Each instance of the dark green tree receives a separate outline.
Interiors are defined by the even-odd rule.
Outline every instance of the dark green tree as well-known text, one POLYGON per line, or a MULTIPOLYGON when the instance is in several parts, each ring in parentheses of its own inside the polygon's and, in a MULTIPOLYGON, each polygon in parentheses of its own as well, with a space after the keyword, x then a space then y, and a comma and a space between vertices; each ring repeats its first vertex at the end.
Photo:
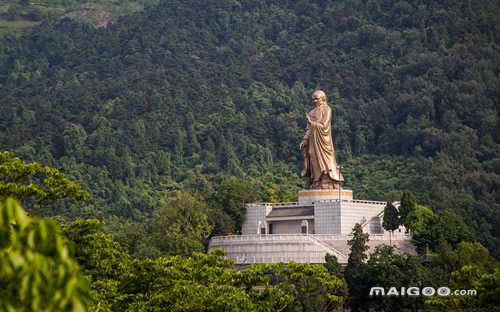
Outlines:
POLYGON ((408 191, 404 191, 402 195, 400 204, 399 208, 400 224, 405 226, 408 230, 409 224, 407 220, 407 217, 411 212, 415 210, 417 204, 415 199, 412 193, 408 191))
POLYGON ((354 227, 352 232, 353 238, 347 242, 350 247, 350 252, 347 265, 344 272, 349 291, 348 304, 352 311, 360 311, 362 308, 366 298, 369 293, 369 288, 366 282, 367 278, 368 267, 366 263, 367 256, 366 253, 368 249, 369 233, 363 233, 362 227, 358 222, 354 227))
POLYGON ((385 230, 390 231, 390 244, 392 245, 391 237, 394 230, 395 230, 399 227, 400 223, 400 221, 398 217, 398 211, 391 202, 387 202, 386 207, 385 205, 384 212, 383 221, 382 225, 385 230))

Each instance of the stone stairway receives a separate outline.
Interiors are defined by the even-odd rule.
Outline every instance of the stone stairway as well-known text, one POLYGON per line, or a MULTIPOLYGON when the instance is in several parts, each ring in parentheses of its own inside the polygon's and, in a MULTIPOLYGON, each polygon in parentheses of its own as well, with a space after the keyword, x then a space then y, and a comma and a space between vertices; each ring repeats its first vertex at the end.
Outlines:
POLYGON ((337 249, 333 247, 329 244, 311 235, 306 236, 315 243, 320 245, 325 249, 327 253, 334 255, 337 257, 338 262, 342 263, 346 263, 348 259, 348 256, 344 253, 337 249))

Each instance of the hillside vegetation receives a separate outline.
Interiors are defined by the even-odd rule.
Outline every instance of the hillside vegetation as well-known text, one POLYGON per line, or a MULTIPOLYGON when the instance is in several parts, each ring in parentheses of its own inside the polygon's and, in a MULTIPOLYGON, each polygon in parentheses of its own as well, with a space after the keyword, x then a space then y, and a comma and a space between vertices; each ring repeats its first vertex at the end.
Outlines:
POLYGON ((69 17, 99 27, 105 27, 111 22, 116 21, 119 16, 142 10, 146 6, 151 6, 159 2, 156 0, 32 0, 0 0, 0 34, 13 33, 18 33, 23 30, 29 30, 29 28, 42 22, 52 19, 59 19, 63 17, 69 17))
POLYGON ((311 109, 310 97, 315 88, 323 89, 334 112, 334 144, 347 184, 359 198, 383 200, 406 188, 414 192, 419 202, 440 212, 450 208, 464 219, 478 240, 498 255, 500 220, 499 213, 500 132, 499 123, 500 80, 496 71, 500 63, 500 7, 496 1, 398 1, 382 0, 350 1, 164 0, 154 7, 120 18, 106 28, 95 28, 68 18, 47 20, 19 37, 6 34, 0 42, 0 149, 10 151, 22 159, 56 167, 91 193, 94 199, 80 205, 65 200, 40 213, 65 218, 96 217, 106 221, 106 229, 128 244, 152 230, 150 225, 172 200, 181 203, 178 190, 192 190, 193 201, 213 203, 204 208, 213 234, 237 230, 242 200, 294 200, 295 192, 304 185, 298 175, 303 158, 298 146, 305 128, 304 114, 311 109), (244 190, 239 196, 223 196, 233 189, 244 190))

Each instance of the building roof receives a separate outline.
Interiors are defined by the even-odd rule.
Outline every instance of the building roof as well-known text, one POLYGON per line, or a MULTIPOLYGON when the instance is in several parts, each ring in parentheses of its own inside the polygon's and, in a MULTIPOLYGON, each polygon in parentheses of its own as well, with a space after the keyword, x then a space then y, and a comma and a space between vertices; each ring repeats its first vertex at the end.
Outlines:
POLYGON ((282 217, 303 216, 314 216, 314 206, 294 206, 292 207, 273 207, 272 211, 266 216, 268 217, 282 217))

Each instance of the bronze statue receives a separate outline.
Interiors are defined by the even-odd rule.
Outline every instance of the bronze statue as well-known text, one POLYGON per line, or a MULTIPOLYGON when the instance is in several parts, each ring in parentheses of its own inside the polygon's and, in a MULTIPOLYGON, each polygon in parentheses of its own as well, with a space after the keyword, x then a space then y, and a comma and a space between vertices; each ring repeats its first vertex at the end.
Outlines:
POLYGON ((307 130, 300 144, 300 148, 304 150, 304 167, 300 175, 306 178, 307 186, 314 189, 340 189, 340 182, 344 180, 342 175, 337 167, 332 139, 331 130, 332 111, 326 102, 326 96, 323 91, 318 90, 313 93, 312 98, 315 108, 306 115, 307 125, 307 130))

